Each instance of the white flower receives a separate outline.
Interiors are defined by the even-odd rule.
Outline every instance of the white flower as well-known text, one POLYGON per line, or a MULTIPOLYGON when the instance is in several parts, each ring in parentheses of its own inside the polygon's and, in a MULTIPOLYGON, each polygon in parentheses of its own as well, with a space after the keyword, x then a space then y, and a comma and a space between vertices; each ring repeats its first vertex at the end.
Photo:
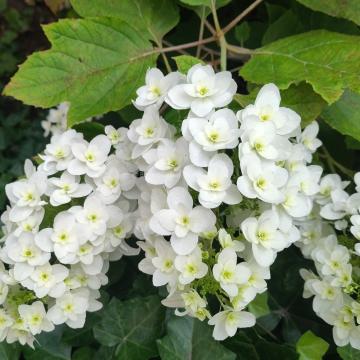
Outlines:
POLYGON ((144 110, 147 106, 155 105, 158 109, 162 104, 165 97, 170 89, 177 84, 182 80, 182 75, 177 72, 172 72, 165 76, 163 74, 158 68, 152 68, 147 71, 145 79, 145 85, 140 87, 136 92, 137 96, 136 100, 133 102, 136 108, 140 110, 144 110))
POLYGON ((184 256, 177 256, 175 260, 175 267, 180 273, 179 278, 179 282, 184 285, 191 283, 194 279, 199 279, 205 276, 208 270, 208 266, 202 262, 202 254, 200 248, 196 247, 193 252, 188 255, 184 256))
POLYGON ((15 222, 23 221, 35 211, 39 211, 46 202, 41 199, 42 195, 46 192, 47 186, 47 179, 46 174, 40 170, 33 173, 26 179, 22 179, 7 185, 5 187, 6 194, 11 203, 12 207, 9 213, 9 220, 15 222))
POLYGON ((23 304, 18 307, 19 314, 24 322, 25 326, 29 328, 30 332, 34 335, 41 333, 42 331, 49 332, 54 330, 54 326, 47 317, 45 309, 43 304, 41 301, 37 301, 28 306, 23 304))
POLYGON ((319 127, 318 123, 314 121, 311 124, 307 125, 300 135, 297 137, 297 141, 303 144, 308 151, 310 151, 310 153, 314 153, 317 149, 319 147, 323 144, 322 143, 317 137, 319 131, 319 127))
POLYGON ((73 154, 75 158, 69 164, 67 169, 70 174, 75 175, 87 175, 95 178, 101 176, 104 172, 106 168, 105 163, 106 160, 111 148, 111 143, 109 139, 104 135, 98 135, 89 143, 84 140, 83 141, 72 144, 71 149, 73 154))
POLYGON ((93 189, 89 184, 80 184, 81 179, 80 176, 76 176, 72 175, 65 171, 61 174, 60 178, 48 178, 49 186, 46 193, 50 196, 50 204, 53 206, 57 206, 68 203, 74 198, 84 197, 90 194, 93 189))
POLYGON ((40 166, 47 174, 52 175, 58 171, 62 171, 67 169, 71 160, 73 159, 73 155, 71 149, 72 144, 83 141, 83 135, 79 133, 72 129, 70 129, 61 134, 55 135, 51 138, 50 143, 46 147, 44 153, 39 157, 45 162, 40 166))
POLYGON ((184 138, 180 138, 175 142, 164 140, 161 142, 157 148, 151 151, 147 152, 146 156, 144 156, 145 160, 152 165, 145 173, 145 179, 149 184, 158 185, 164 184, 167 188, 172 188, 179 182, 182 176, 182 170, 188 159, 188 144, 184 138))
POLYGON ((289 179, 288 186, 294 186, 298 188, 302 192, 306 195, 311 196, 315 195, 320 189, 319 185, 319 181, 323 170, 320 166, 314 165, 309 166, 305 166, 301 167, 298 171, 294 172, 289 179))
POLYGON ((172 130, 169 124, 165 122, 165 121, 154 108, 150 107, 145 111, 143 116, 141 119, 137 119, 132 122, 129 128, 128 137, 135 145, 132 151, 132 158, 136 159, 147 151, 155 144, 172 132, 172 130))
POLYGON ((167 198, 167 202, 169 209, 163 209, 156 212, 150 221, 150 226, 153 231, 160 235, 171 235, 171 244, 175 252, 180 255, 186 255, 192 252, 195 248, 197 244, 199 234, 212 229, 215 224, 216 220, 215 216, 211 210, 206 209, 201 206, 197 206, 193 209, 193 201, 191 196, 186 189, 179 187, 175 187, 169 191, 167 198))
POLYGON ((6 337, 7 333, 7 330, 13 325, 14 321, 14 320, 5 310, 1 308, 0 311, 0 339, 2 339, 2 340, 6 337))
POLYGON ((7 256, 14 262, 14 275, 15 279, 19 281, 23 280, 31 275, 34 270, 35 266, 43 265, 50 260, 50 253, 42 251, 36 244, 34 239, 34 235, 30 233, 24 233, 18 238, 8 238, 6 244, 5 251, 7 252, 7 256))
POLYGON ((195 142, 201 146, 204 151, 214 151, 222 149, 234 149, 238 144, 239 134, 238 121, 234 113, 229 109, 222 109, 213 113, 208 120, 204 118, 188 118, 186 122, 188 130, 191 134, 195 142))
MULTIPOLYGON (((135 176, 129 173, 125 166, 117 159, 113 157, 110 157, 106 165, 107 166, 105 171, 100 177, 93 179, 96 186, 96 190, 95 194, 106 204, 111 204, 115 202, 119 198, 122 193, 130 190, 134 187, 135 183, 135 176)), ((86 180, 90 182, 90 178, 86 180)))
POLYGON ((287 243, 284 237, 278 229, 279 225, 279 219, 276 213, 271 210, 263 212, 259 218, 250 217, 243 221, 241 225, 241 229, 245 237, 252 245, 252 251, 255 259, 259 265, 265 267, 270 265, 274 262, 277 252, 284 249, 287 243))
POLYGON ((316 200, 318 204, 324 205, 330 202, 331 202, 331 193, 335 190, 343 190, 350 183, 347 181, 342 181, 339 175, 337 174, 328 174, 321 178, 319 186, 320 186, 319 191, 316 197, 316 200))
POLYGON ((224 107, 230 103, 233 97, 236 92, 237 86, 235 82, 231 77, 231 73, 226 71, 215 73, 212 67, 207 65, 196 64, 188 71, 187 78, 187 83, 174 86, 168 93, 166 101, 169 105, 175 109, 191 109, 193 113, 200 117, 203 117, 210 113, 214 108, 224 107))
MULTIPOLYGON (((253 123, 249 129, 245 129, 241 136, 242 142, 239 147, 239 158, 246 154, 253 153, 265 159, 272 160, 286 160, 291 152, 291 143, 284 137, 276 134, 276 129, 273 123, 269 122, 264 123, 253 123)), ((240 129, 246 128, 243 123, 240 129)))
POLYGON ((209 163, 207 172, 200 168, 188 164, 184 169, 183 175, 188 185, 199 192, 199 201, 205 208, 214 208, 219 206, 223 202, 231 205, 239 203, 242 199, 241 195, 234 184, 232 184, 231 179, 233 172, 233 164, 230 158, 225 154, 215 154, 209 163))
POLYGON ((104 131, 108 138, 111 142, 112 145, 116 148, 119 143, 125 141, 125 140, 127 137, 127 128, 122 127, 117 129, 116 129, 111 125, 106 125, 104 131))
POLYGON ((235 251, 229 248, 226 248, 220 252, 216 263, 213 268, 213 273, 215 280, 219 281, 221 288, 231 297, 235 297, 238 293, 238 285, 246 283, 251 275, 250 271, 246 265, 242 263, 237 264, 237 256, 235 251))
POLYGON ((36 244, 44 251, 54 251, 55 255, 61 263, 71 263, 75 260, 75 255, 80 245, 84 244, 89 236, 89 229, 76 222, 75 216, 69 212, 60 212, 54 219, 53 229, 43 229, 35 237, 36 244))
POLYGON ((299 115, 290 109, 284 107, 280 107, 280 103, 281 99, 279 89, 273 84, 267 84, 261 88, 256 98, 254 105, 249 105, 238 113, 238 117, 242 123, 248 121, 256 123, 257 122, 272 122, 275 126, 277 134, 282 135, 291 135, 299 126, 301 120, 299 115))
POLYGON ((283 195, 284 193, 285 198, 281 205, 285 210, 291 217, 298 218, 303 217, 309 215, 312 209, 312 202, 311 198, 307 196, 300 191, 298 187, 288 187, 283 190, 283 195))
POLYGON ((211 318, 208 322, 209 325, 214 325, 213 335, 214 339, 220 341, 224 340, 228 337, 234 336, 238 328, 246 328, 254 326, 256 321, 254 315, 250 313, 245 311, 240 311, 226 310, 218 313, 211 318))
POLYGON ((19 236, 23 233, 25 232, 29 232, 35 234, 39 231, 40 224, 42 223, 44 216, 45 210, 42 208, 35 212, 34 212, 29 216, 23 220, 17 223, 17 227, 13 232, 15 236, 19 236))
POLYGON ((50 308, 48 312, 48 319, 52 321, 56 325, 66 323, 69 327, 74 328, 83 328, 85 321, 86 313, 89 303, 89 295, 88 290, 84 289, 81 289, 66 293, 61 297, 56 299, 55 305, 50 308))
POLYGON ((107 227, 107 223, 110 217, 110 212, 111 207, 107 207, 95 194, 91 196, 86 198, 83 207, 78 209, 74 209, 76 220, 81 224, 86 225, 90 229, 92 233, 98 236, 103 235, 106 231, 107 227))
POLYGON ((152 258, 152 263, 155 268, 153 275, 153 282, 154 286, 163 286, 169 283, 172 287, 176 283, 177 279, 177 272, 175 268, 174 263, 176 255, 169 243, 166 241, 161 239, 155 243, 156 256, 152 258))
POLYGON ((245 196, 249 198, 258 198, 266 202, 276 204, 281 203, 285 198, 284 194, 279 189, 287 183, 288 175, 286 170, 271 163, 261 162, 259 158, 253 155, 248 155, 242 158, 241 166, 243 175, 238 178, 237 182, 237 186, 240 192, 245 196))
POLYGON ((31 276, 26 279, 22 282, 22 285, 34 291, 36 296, 39 298, 43 298, 44 296, 48 295, 55 298, 62 296, 66 289, 66 287, 63 281, 67 277, 69 273, 68 269, 64 266, 60 264, 55 264, 53 265, 47 264, 41 266, 37 266, 31 275, 31 276))
POLYGON ((227 233, 225 229, 221 228, 218 232, 218 239, 223 249, 229 248, 237 252, 242 252, 245 248, 244 244, 242 242, 235 240, 232 239, 231 235, 227 233))
POLYGON ((339 189, 336 189, 331 192, 331 202, 322 207, 320 211, 320 215, 325 219, 330 220, 335 220, 342 219, 346 215, 353 215, 357 213, 360 206, 360 193, 356 193, 349 196, 347 192, 339 189))
POLYGON ((352 215, 350 219, 352 226, 350 227, 350 231, 354 236, 357 240, 360 240, 360 215, 352 215))

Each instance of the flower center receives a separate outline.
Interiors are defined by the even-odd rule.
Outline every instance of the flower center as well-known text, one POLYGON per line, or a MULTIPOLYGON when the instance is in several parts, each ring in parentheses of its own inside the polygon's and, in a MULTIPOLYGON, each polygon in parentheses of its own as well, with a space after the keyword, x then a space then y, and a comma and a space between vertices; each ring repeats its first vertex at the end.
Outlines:
POLYGON ((144 135, 146 138, 150 138, 154 136, 154 129, 152 128, 149 128, 145 129, 144 135))
POLYGON ((161 95, 161 91, 159 87, 155 86, 151 86, 150 88, 150 92, 157 97, 160 97, 161 95))
POLYGON ((91 162, 95 161, 95 157, 96 158, 93 152, 89 151, 87 151, 85 155, 85 159, 89 162, 91 162))
POLYGON ((261 177, 256 181, 256 186, 262 190, 264 190, 266 187, 266 183, 267 185, 266 179, 265 179, 261 177))

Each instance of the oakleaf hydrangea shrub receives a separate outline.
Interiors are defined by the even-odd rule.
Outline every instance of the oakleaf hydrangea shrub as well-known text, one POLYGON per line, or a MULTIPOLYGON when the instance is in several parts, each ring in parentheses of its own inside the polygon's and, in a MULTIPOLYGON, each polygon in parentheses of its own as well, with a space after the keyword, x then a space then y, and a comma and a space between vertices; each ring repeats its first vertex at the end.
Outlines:
POLYGON ((109 262, 140 253, 139 271, 150 275, 154 287, 166 287, 166 296, 162 301, 164 306, 174 309, 176 315, 194 317, 212 326, 214 339, 222 340, 235 335, 238 329, 255 326, 256 318, 247 309, 256 296, 266 291, 271 267, 279 253, 295 243, 306 257, 314 260, 318 275, 302 269, 305 280, 305 296, 314 295, 314 311, 334 327, 334 341, 341 346, 350 342, 353 347, 360 348, 358 264, 359 245, 353 245, 360 236, 359 194, 349 196, 343 189, 347 185, 335 174, 322 176, 322 166, 312 164, 313 155, 322 143, 317 137, 319 127, 315 121, 301 130, 300 116, 291 109, 281 106, 280 92, 273 83, 261 87, 254 103, 235 113, 230 106, 238 87, 228 71, 215 73, 211 66, 196 64, 185 75, 175 71, 165 75, 156 68, 147 70, 145 84, 138 89, 133 104, 143 115, 132 121, 128 129, 105 126, 105 133, 97 135, 88 143, 82 134, 64 126, 68 107, 65 103, 52 110, 43 128, 52 135, 37 167, 29 161, 25 164, 25 178, 6 186, 10 206, 2 216, 4 237, 1 252, 1 302, 0 327, 2 340, 33 344, 34 336, 43 331, 52 331, 55 325, 65 323, 72 328, 82 328, 87 312, 100 309, 99 290, 107 281, 109 262), (170 112, 186 113, 178 130, 164 119, 170 112))

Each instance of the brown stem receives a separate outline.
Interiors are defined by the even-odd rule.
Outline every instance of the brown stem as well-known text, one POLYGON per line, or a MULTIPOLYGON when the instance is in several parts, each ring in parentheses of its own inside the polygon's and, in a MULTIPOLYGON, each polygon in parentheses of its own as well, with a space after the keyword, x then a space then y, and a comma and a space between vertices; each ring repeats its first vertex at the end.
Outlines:
POLYGON ((178 51, 198 46, 200 44, 204 44, 216 41, 217 37, 213 36, 200 40, 199 42, 199 40, 192 42, 184 44, 174 46, 165 48, 155 48, 151 51, 146 52, 138 56, 131 58, 130 61, 132 61, 136 60, 140 58, 146 57, 150 55, 159 53, 163 52, 165 53, 167 52, 178 51))
POLYGON ((222 30, 224 34, 231 30, 232 28, 236 26, 239 21, 240 21, 255 8, 264 0, 257 0, 253 3, 235 18, 226 26, 222 30))
MULTIPOLYGON (((201 41, 203 39, 204 33, 205 14, 205 6, 203 6, 202 9, 202 13, 200 26, 199 37, 199 41, 201 41)), ((200 57, 202 45, 200 43, 197 48, 196 55, 197 59, 198 58, 200 57)))

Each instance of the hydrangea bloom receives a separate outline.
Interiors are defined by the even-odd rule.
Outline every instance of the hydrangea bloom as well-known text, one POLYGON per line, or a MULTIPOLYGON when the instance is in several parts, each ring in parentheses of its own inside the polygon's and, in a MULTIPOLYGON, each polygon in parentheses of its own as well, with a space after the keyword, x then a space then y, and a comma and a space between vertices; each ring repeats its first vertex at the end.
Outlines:
MULTIPOLYGON (((41 157, 43 162, 36 168, 26 163, 26 178, 6 186, 10 206, 3 216, 4 243, 0 256, 5 273, 0 300, 1 336, 11 342, 16 340, 32 345, 35 335, 42 331, 51 331, 54 325, 65 323, 74 328, 83 327, 87 312, 100 309, 99 290, 107 281, 106 273, 111 261, 143 252, 139 270, 151 276, 154 287, 166 286, 167 296, 162 302, 165 306, 176 308, 175 314, 195 317, 214 326, 213 337, 220 341, 234 335, 238 329, 254 326, 256 317, 246 310, 256 296, 266 291, 271 266, 279 252, 295 243, 302 249, 304 256, 314 258, 319 275, 301 272, 306 279, 306 295, 315 295, 314 309, 326 321, 334 325, 334 340, 340 345, 349 342, 355 347, 359 347, 359 328, 355 320, 360 314, 360 306, 353 295, 358 289, 353 283, 351 258, 360 248, 357 242, 351 251, 337 241, 332 229, 312 213, 321 206, 320 214, 343 229, 351 222, 349 231, 357 241, 360 236, 359 194, 348 195, 344 190, 346 184, 336 175, 322 176, 322 168, 311 164, 313 152, 322 144, 317 138, 318 124, 312 123, 301 131, 300 116, 290 109, 281 106, 280 92, 274 84, 264 85, 254 102, 236 113, 225 107, 230 104, 236 91, 236 84, 229 72, 215 73, 210 66, 194 65, 185 77, 177 72, 165 75, 156 69, 148 70, 144 85, 138 90, 134 105, 144 113, 127 128, 107 125, 102 133, 88 141, 74 130, 65 130, 53 136, 41 157), (166 121, 167 110, 190 110, 178 130, 166 121), (24 299, 22 307, 14 308, 7 302, 7 296, 20 291, 24 299), (58 211, 53 220, 48 223, 45 205, 57 209, 65 204, 67 210, 58 211), (219 301, 217 311, 207 303, 210 297, 219 301), (22 323, 21 332, 16 325, 20 318, 22 323), (350 307, 353 317, 345 316, 350 307), (136 245, 129 243, 136 237, 136 245)), ((354 178, 358 189, 359 177, 354 178)))

